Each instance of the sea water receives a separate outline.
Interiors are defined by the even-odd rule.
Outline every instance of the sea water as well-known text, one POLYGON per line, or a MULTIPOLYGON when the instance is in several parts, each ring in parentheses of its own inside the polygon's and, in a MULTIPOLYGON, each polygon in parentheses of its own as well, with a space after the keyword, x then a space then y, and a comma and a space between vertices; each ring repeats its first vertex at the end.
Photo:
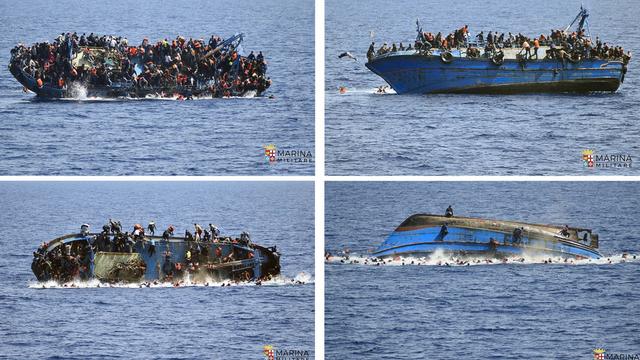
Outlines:
POLYGON ((365 67, 367 49, 373 39, 377 49, 384 43, 413 44, 416 37, 416 19, 420 20, 423 31, 442 32, 444 36, 467 24, 473 37, 480 32, 496 31, 531 36, 548 35, 552 29, 564 28, 572 21, 583 2, 590 12, 589 22, 593 40, 597 35, 605 42, 621 46, 635 54, 640 46, 640 33, 633 31, 640 13, 635 0, 575 1, 506 1, 498 0, 453 2, 448 0, 391 2, 382 0, 350 1, 326 0, 326 121, 326 170, 329 175, 619 175, 638 174, 638 167, 587 168, 582 160, 582 151, 589 148, 596 155, 617 154, 640 158, 640 129, 637 118, 640 107, 640 71, 637 58, 632 58, 625 80, 618 92, 586 95, 555 94, 503 95, 414 95, 376 94, 376 88, 388 84, 365 67), (358 62, 337 56, 346 50, 357 56, 358 62), (347 92, 341 93, 340 87, 345 87, 347 92))
POLYGON ((28 1, 0 3, 3 33, 0 44, 0 174, 7 175, 279 175, 283 174, 310 175, 315 165, 311 162, 279 162, 271 165, 264 155, 264 145, 273 144, 280 150, 301 150, 314 152, 314 56, 313 1, 268 0, 257 3, 192 1, 150 2, 111 1, 107 3, 72 0, 63 4, 28 1), (262 98, 213 99, 197 101, 122 100, 88 98, 80 91, 73 101, 40 101, 31 93, 22 93, 22 87, 9 72, 10 49, 20 43, 50 42, 61 33, 67 32, 111 34, 127 37, 130 44, 139 45, 146 36, 153 43, 166 38, 170 41, 178 36, 208 39, 213 34, 226 38, 241 32, 245 34, 242 46, 246 53, 262 51, 268 64, 267 74, 274 82, 262 98))
POLYGON ((0 358, 53 358, 76 359, 99 358, 262 358, 263 347, 270 344, 276 349, 308 350, 313 355, 314 309, 314 252, 313 183, 99 183, 0 183, 0 274, 0 358), (238 237, 241 231, 249 231, 254 242, 264 246, 276 246, 281 256, 282 276, 261 285, 220 283, 185 283, 178 287, 168 284, 108 284, 94 281, 61 284, 37 282, 30 268, 33 253, 40 243, 68 233, 78 232, 81 223, 89 223, 94 231, 99 231, 108 218, 120 219, 126 232, 135 224, 155 220, 160 233, 171 223, 176 227, 176 235, 180 236, 196 222, 206 227, 210 222, 216 224, 223 233, 238 237))
POLYGON ((640 316, 640 296, 638 289, 640 270, 640 234, 637 224, 640 213, 640 187, 637 183, 579 182, 536 182, 374 183, 328 183, 326 190, 326 249, 336 256, 326 263, 325 279, 325 353, 327 359, 372 359, 545 358, 591 358, 593 349, 604 348, 609 354, 640 353, 640 339, 637 335, 637 320, 640 316), (543 258, 503 262, 478 258, 469 265, 457 266, 456 259, 438 253, 433 259, 421 258, 400 259, 382 264, 371 261, 370 254, 409 215, 416 213, 443 213, 448 205, 452 205, 456 215, 575 226, 591 228, 600 235, 600 250, 605 257, 599 260, 571 261, 543 258), (349 252, 349 259, 344 258, 344 251, 349 252))

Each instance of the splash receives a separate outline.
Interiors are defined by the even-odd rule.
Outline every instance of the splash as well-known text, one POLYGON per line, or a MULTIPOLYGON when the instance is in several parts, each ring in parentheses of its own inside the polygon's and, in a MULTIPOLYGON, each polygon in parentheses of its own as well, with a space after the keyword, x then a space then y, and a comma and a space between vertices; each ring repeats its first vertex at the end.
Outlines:
POLYGON ((495 265, 516 264, 520 265, 539 264, 582 265, 609 265, 625 263, 640 263, 640 255, 634 254, 618 254, 597 259, 569 259, 560 257, 536 256, 525 255, 517 257, 505 258, 471 257, 457 257, 446 254, 440 249, 427 257, 398 257, 390 259, 383 259, 355 254, 356 255, 330 256, 326 257, 325 261, 329 264, 347 264, 367 266, 405 266, 409 265, 418 266, 464 266, 495 265))
POLYGON ((82 83, 78 82, 73 82, 68 86, 67 93, 71 95, 70 99, 78 101, 78 100, 82 101, 83 100, 88 100, 88 91, 87 89, 82 83))
POLYGON ((340 96, 355 95, 360 95, 364 94, 369 95, 373 94, 374 95, 396 95, 397 93, 391 88, 387 86, 384 87, 384 91, 381 91, 382 86, 380 87, 363 89, 353 88, 353 89, 346 87, 341 87, 338 92, 340 96), (344 90, 340 89, 344 88, 344 90))
POLYGON ((61 283, 54 281, 41 282, 33 281, 28 283, 28 287, 32 289, 72 289, 95 288, 162 288, 185 287, 229 287, 266 286, 290 286, 312 284, 314 283, 313 276, 304 272, 295 275, 293 278, 282 275, 280 275, 269 280, 253 282, 216 281, 209 279, 202 281, 193 281, 187 276, 182 280, 170 282, 152 281, 146 281, 138 283, 114 283, 104 282, 94 279, 84 281, 76 280, 65 283, 61 283))
POLYGON ((46 99, 49 100, 53 100, 79 102, 102 102, 125 101, 186 101, 209 100, 215 99, 217 100, 240 99, 267 99, 271 97, 259 96, 257 95, 257 91, 249 91, 241 96, 215 97, 208 95, 193 96, 188 98, 175 94, 163 94, 165 93, 148 94, 143 97, 132 97, 128 96, 112 97, 90 96, 88 95, 88 91, 86 86, 79 82, 75 82, 70 84, 67 90, 68 97, 57 99, 46 99))

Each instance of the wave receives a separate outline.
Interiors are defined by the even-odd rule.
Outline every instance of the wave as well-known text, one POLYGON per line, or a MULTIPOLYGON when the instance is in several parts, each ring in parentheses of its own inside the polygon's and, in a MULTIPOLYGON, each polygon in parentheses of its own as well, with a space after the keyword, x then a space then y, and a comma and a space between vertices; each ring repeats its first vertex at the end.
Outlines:
POLYGON ((96 279, 81 281, 83 280, 76 280, 65 283, 60 283, 56 281, 48 281, 44 282, 32 281, 28 283, 28 287, 34 289, 61 289, 74 288, 78 289, 87 288, 159 288, 186 287, 227 287, 231 286, 235 287, 240 286, 292 286, 299 285, 314 284, 313 276, 305 272, 300 272, 291 278, 283 275, 278 276, 266 281, 252 282, 216 281, 212 279, 204 281, 192 281, 188 276, 181 280, 173 282, 149 281, 145 281, 137 283, 115 283, 103 282, 96 279))
POLYGON ((446 254, 440 250, 435 252, 430 257, 396 257, 392 259, 383 259, 359 254, 336 256, 327 256, 324 261, 329 264, 343 264, 369 266, 464 266, 495 265, 516 264, 520 265, 541 264, 582 265, 609 265, 625 263, 640 263, 640 255, 636 254, 623 253, 604 257, 597 259, 571 259, 559 257, 538 256, 526 254, 522 256, 505 258, 479 257, 457 257, 446 254))

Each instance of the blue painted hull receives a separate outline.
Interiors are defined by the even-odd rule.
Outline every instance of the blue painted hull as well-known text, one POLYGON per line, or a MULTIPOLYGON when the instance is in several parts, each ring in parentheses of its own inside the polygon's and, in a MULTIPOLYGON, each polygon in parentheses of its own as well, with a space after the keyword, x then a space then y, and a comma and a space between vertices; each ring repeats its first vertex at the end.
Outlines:
MULTIPOLYGON (((98 251, 95 242, 95 237, 99 234, 92 234, 88 236, 68 235, 57 239, 50 242, 47 252, 53 251, 57 246, 79 244, 88 250, 87 257, 83 258, 78 276, 85 280, 96 278, 94 260, 99 256, 138 254, 144 263, 144 272, 138 280, 143 281, 166 280, 170 274, 171 279, 181 278, 188 273, 193 278, 200 277, 219 281, 232 280, 256 280, 280 274, 279 255, 274 248, 267 248, 254 244, 250 246, 229 242, 202 242, 186 241, 180 238, 171 238, 165 241, 160 237, 151 236, 131 243, 131 252, 123 253, 108 251, 98 251), (201 255, 198 259, 194 257, 190 262, 186 257, 187 249, 196 247, 205 249, 206 255, 201 255), (188 263, 197 263, 197 271, 188 270, 188 263), (232 253, 235 261, 226 260, 232 253), (170 257, 165 257, 168 252, 170 257), (216 253, 217 248, 220 252, 216 253)), ((37 258, 33 258, 32 269, 39 281, 58 280, 52 278, 52 271, 46 264, 37 258)))
POLYGON ((418 229, 402 231, 395 230, 380 247, 372 254, 377 257, 409 256, 428 256, 437 251, 462 255, 497 256, 495 257, 528 255, 535 256, 544 256, 570 258, 587 258, 597 259, 602 256, 598 251, 590 248, 586 245, 571 241, 566 241, 559 237, 555 239, 531 237, 525 235, 520 241, 514 241, 510 233, 483 229, 476 229, 449 227, 447 235, 443 236, 440 225, 418 229), (493 245, 490 239, 494 239, 493 245))
POLYGON ((460 57, 459 51, 453 51, 453 60, 449 63, 443 62, 437 51, 428 57, 405 51, 378 57, 367 63, 366 67, 381 77, 399 94, 462 93, 492 93, 503 94, 537 92, 615 92, 624 80, 625 65, 620 61, 612 61, 593 59, 582 60, 577 63, 566 61, 564 65, 560 60, 532 60, 524 63, 511 59, 505 59, 502 65, 494 65, 488 58, 474 58, 460 57))

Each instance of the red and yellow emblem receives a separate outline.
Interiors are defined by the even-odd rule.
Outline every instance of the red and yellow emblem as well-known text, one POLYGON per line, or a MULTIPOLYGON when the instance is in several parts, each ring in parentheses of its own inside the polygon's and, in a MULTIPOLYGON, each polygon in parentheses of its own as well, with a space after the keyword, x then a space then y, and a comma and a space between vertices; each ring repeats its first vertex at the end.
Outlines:
POLYGON ((266 360, 274 360, 274 353, 273 346, 269 345, 265 345, 263 348, 263 354, 266 360))
POLYGON ((599 348, 593 350, 594 360, 604 360, 605 358, 605 349, 599 348))
POLYGON ((590 167, 590 168, 594 167, 594 151, 592 150, 587 149, 582 151, 582 157, 584 164, 585 167, 590 167))
POLYGON ((276 158, 277 153, 277 149, 275 144, 269 144, 267 145, 263 145, 264 150, 264 154, 267 159, 270 163, 273 163, 277 161, 277 156, 276 158))

